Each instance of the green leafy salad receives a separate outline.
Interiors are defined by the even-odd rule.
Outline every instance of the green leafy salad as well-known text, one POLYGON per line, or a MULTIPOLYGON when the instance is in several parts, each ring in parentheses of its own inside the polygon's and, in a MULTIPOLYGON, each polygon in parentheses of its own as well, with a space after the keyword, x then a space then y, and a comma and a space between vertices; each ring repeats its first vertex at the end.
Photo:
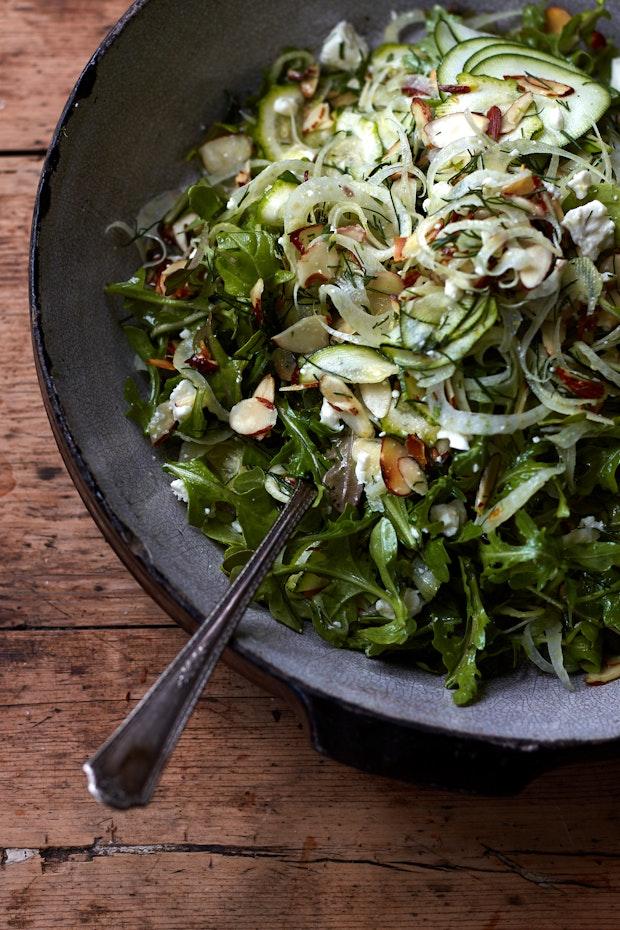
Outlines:
POLYGON ((259 599, 277 620, 300 633, 308 622, 326 642, 375 657, 397 652, 401 661, 443 675, 458 705, 475 699, 481 680, 501 674, 527 659, 571 688, 570 672, 585 671, 591 684, 620 677, 620 129, 620 59, 600 30, 607 15, 602 4, 573 16, 559 7, 526 6, 518 18, 491 14, 462 19, 437 8, 391 17, 383 43, 372 49, 349 23, 338 23, 317 52, 290 48, 274 62, 255 98, 235 107, 227 123, 215 124, 190 157, 200 169, 188 190, 164 194, 146 206, 134 225, 114 223, 110 232, 139 248, 143 264, 130 280, 107 287, 124 301, 124 327, 140 372, 125 385, 129 414, 153 445, 163 447, 172 490, 187 506, 189 523, 225 547, 223 568, 234 577, 266 534, 302 476, 316 485, 318 498, 259 590, 259 599))

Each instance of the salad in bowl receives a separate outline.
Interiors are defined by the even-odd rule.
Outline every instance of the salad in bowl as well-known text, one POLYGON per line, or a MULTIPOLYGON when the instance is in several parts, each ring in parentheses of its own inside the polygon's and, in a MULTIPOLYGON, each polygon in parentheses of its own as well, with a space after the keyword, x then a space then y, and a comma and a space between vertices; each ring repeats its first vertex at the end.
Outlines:
POLYGON ((199 170, 187 190, 164 193, 145 207, 133 226, 119 221, 109 229, 119 243, 136 243, 142 263, 130 280, 109 285, 108 292, 123 298, 123 325, 139 370, 125 385, 128 413, 152 444, 163 449, 172 492, 187 505, 189 523, 224 546, 223 568, 234 577, 271 526, 301 477, 317 485, 317 501, 258 592, 274 617, 299 633, 307 622, 332 646, 363 651, 369 658, 396 652, 425 670, 443 674, 459 705, 476 699, 481 681, 527 659, 571 688, 570 673, 584 671, 593 685, 620 676, 620 401, 620 224, 619 141, 620 60, 604 35, 605 8, 599 4, 574 16, 557 6, 463 19, 437 7, 393 17, 374 49, 349 23, 338 23, 317 52, 290 48, 271 64, 255 97, 233 107, 190 154, 199 170))

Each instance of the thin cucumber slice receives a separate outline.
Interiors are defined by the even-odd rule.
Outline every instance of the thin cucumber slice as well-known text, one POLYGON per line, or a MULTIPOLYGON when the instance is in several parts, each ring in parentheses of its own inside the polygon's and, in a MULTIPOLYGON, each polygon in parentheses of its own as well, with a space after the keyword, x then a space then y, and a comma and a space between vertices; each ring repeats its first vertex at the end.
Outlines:
POLYGON ((490 37, 482 36, 459 43, 450 50, 437 69, 437 78, 439 85, 456 84, 458 75, 466 70, 465 63, 473 54, 497 43, 497 37, 490 37))
POLYGON ((445 116, 453 113, 466 111, 486 114, 491 106, 511 105, 520 95, 515 81, 505 81, 483 76, 460 73, 457 78, 457 84, 470 88, 470 92, 451 95, 437 107, 435 113, 437 117, 445 116))
POLYGON ((407 56, 411 55, 412 47, 406 44, 387 43, 379 46, 373 51, 370 60, 369 65, 373 72, 389 66, 394 71, 406 70, 404 61, 407 56))
POLYGON ((293 85, 276 85, 260 100, 258 108, 258 119, 255 136, 268 158, 274 161, 293 159, 313 158, 315 150, 301 141, 301 115, 305 99, 299 88, 293 85))
POLYGON ((525 75, 558 81, 573 88, 574 92, 568 96, 555 99, 535 94, 534 99, 544 130, 538 141, 545 143, 562 145, 583 135, 605 112, 610 104, 610 95, 607 89, 594 81, 590 76, 572 71, 560 64, 556 64, 517 54, 493 56, 478 63, 472 73, 503 79, 507 75, 525 75))
POLYGON ((472 39, 481 37, 487 34, 472 29, 449 16, 441 16, 439 19, 435 28, 434 35, 435 42, 442 55, 446 55, 451 49, 460 43, 472 39))
POLYGON ((378 383, 397 373, 398 367, 380 352, 369 347, 346 344, 327 347, 319 350, 310 356, 300 370, 300 377, 303 382, 320 378, 327 374, 332 374, 352 383, 378 383))
POLYGON ((538 60, 561 66, 569 70, 581 74, 585 73, 568 62, 561 61, 556 57, 552 55, 523 45, 519 43, 513 43, 500 41, 482 47, 477 51, 475 51, 465 63, 462 71, 471 72, 472 68, 486 58, 501 54, 523 54, 530 58, 534 58, 538 60))
POLYGON ((296 189, 298 185, 281 179, 278 179, 260 200, 257 206, 257 218, 262 225, 272 227, 282 227, 284 209, 290 196, 296 189))
POLYGON ((380 420, 381 428, 387 434, 401 438, 405 438, 410 435, 416 435, 428 443, 436 442, 437 435, 437 427, 428 422, 424 416, 404 405, 400 404, 391 408, 387 415, 380 420))

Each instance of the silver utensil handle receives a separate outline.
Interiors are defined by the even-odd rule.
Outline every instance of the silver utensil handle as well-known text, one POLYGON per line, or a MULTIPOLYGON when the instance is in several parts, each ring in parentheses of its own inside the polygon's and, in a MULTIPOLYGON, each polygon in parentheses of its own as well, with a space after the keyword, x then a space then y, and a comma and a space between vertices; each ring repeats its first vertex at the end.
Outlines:
POLYGON ((158 782, 159 777, 228 641, 276 557, 315 498, 316 490, 306 482, 300 482, 297 489, 275 523, 220 602, 126 719, 84 766, 90 792, 98 800, 114 808, 124 809, 148 803, 158 782))

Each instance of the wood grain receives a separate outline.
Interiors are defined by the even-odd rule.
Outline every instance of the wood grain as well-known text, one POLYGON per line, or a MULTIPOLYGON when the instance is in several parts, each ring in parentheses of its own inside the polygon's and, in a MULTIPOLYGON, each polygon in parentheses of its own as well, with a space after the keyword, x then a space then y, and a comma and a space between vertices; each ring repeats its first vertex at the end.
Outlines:
POLYGON ((616 797, 620 765, 577 766, 545 775, 516 799, 473 798, 371 778, 316 756, 292 711, 224 667, 218 669, 166 773, 156 803, 146 809, 113 815, 93 802, 85 791, 81 762, 137 700, 182 642, 183 633, 146 597, 103 542, 66 475, 43 413, 29 346, 26 263, 30 216, 41 160, 33 151, 45 145, 66 94, 83 62, 121 10, 124 2, 73 0, 0 0, 0 98, 0 149, 15 154, 0 158, 0 326, 5 363, 0 368, 0 869, 0 928, 10 930, 76 930, 80 927, 126 930, 402 930, 408 928, 479 930, 584 930, 616 928, 620 897, 620 829, 616 797))
POLYGON ((127 6, 126 0, 98 0, 90 3, 86 0, 0 0, 1 21, 0 32, 0 150, 11 151, 46 148, 65 101, 83 66, 127 6))

